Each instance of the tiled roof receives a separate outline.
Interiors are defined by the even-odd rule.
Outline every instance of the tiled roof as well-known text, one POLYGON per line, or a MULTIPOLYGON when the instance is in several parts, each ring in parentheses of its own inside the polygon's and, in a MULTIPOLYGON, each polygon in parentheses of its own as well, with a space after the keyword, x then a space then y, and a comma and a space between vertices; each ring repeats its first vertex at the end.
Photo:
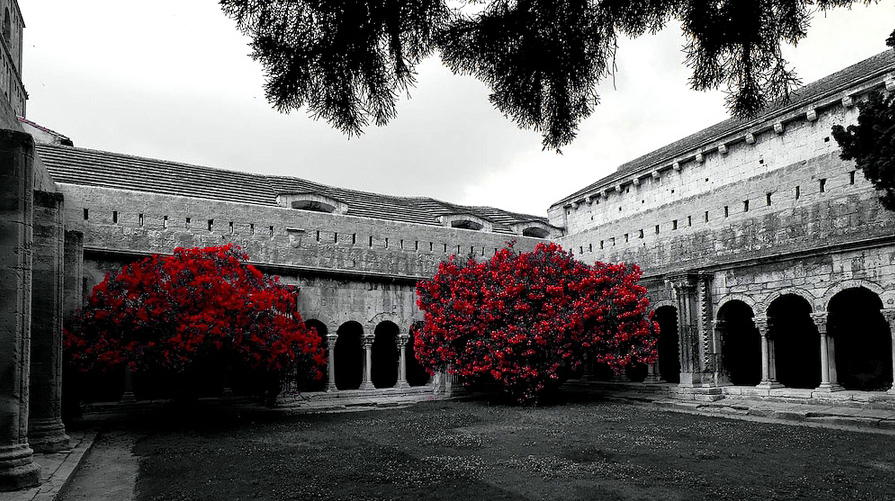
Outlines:
POLYGON ((584 196, 600 187, 611 185, 617 181, 625 179, 633 173, 670 163, 680 156, 693 151, 722 137, 730 135, 738 131, 744 131, 764 122, 840 92, 895 69, 895 51, 888 50, 795 90, 787 101, 768 107, 754 118, 746 119, 731 118, 651 152, 619 166, 615 172, 556 202, 552 206, 560 205, 584 196))
POLYGON ((438 226, 438 215, 464 213, 471 214, 492 222, 495 233, 513 234, 510 224, 529 221, 548 222, 545 217, 514 213, 490 207, 463 206, 423 197, 398 197, 333 187, 298 178, 246 173, 81 148, 43 144, 37 144, 38 153, 55 181, 61 183, 140 191, 168 195, 200 198, 265 206, 277 206, 276 195, 282 193, 315 193, 344 201, 349 207, 347 215, 438 226))

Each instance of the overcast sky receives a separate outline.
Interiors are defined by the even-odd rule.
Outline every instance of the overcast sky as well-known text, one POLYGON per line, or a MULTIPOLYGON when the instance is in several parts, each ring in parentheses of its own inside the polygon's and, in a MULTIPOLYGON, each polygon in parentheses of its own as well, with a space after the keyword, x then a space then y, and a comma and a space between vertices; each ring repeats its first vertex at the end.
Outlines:
MULTIPOLYGON (((600 86, 601 104, 582 126, 577 140, 560 155, 542 150, 538 133, 520 130, 489 105, 487 87, 471 78, 454 76, 434 58, 419 66, 418 85, 399 107, 399 116, 384 128, 370 127, 363 136, 351 139, 300 112, 281 116, 264 101, 262 68, 249 57, 248 42, 212 0, 19 0, 25 23, 24 83, 29 94, 26 117, 70 137, 77 146, 249 172, 294 176, 332 185, 393 195, 428 196, 461 204, 486 205, 543 216, 552 203, 613 171, 618 165, 726 118, 721 92, 699 93, 688 90, 679 26, 671 26, 658 35, 619 43, 616 79, 600 86)), ((807 39, 786 53, 805 83, 810 82, 887 49, 883 41, 895 27, 895 0, 885 0, 876 5, 816 15, 807 39)))

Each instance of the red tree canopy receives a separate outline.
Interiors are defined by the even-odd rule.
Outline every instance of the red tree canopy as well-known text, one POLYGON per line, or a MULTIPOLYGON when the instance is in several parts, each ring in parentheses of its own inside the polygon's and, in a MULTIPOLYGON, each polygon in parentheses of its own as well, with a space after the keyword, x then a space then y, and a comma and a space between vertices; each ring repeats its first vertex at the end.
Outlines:
POLYGON ((417 358, 431 370, 447 368, 471 381, 489 374, 522 402, 534 400, 544 389, 558 384, 562 371, 574 370, 587 359, 607 364, 618 372, 631 363, 653 363, 656 359, 657 325, 652 321, 645 287, 638 285, 641 270, 635 265, 596 263, 592 266, 579 262, 557 244, 538 244, 532 253, 517 253, 510 247, 500 250, 490 261, 480 262, 470 259, 464 266, 453 257, 440 265, 434 279, 417 284, 418 304, 425 314, 425 323, 415 343, 417 358))
POLYGON ((319 337, 305 326, 296 309, 297 294, 278 281, 278 277, 268 278, 247 262, 248 256, 237 246, 228 245, 221 247, 175 249, 172 256, 152 256, 108 274, 93 290, 84 308, 76 313, 72 323, 65 333, 64 344, 68 360, 82 370, 98 367, 105 368, 126 363, 135 368, 163 368, 183 372, 198 360, 218 359, 226 366, 283 373, 298 368, 316 371, 325 361, 319 337))

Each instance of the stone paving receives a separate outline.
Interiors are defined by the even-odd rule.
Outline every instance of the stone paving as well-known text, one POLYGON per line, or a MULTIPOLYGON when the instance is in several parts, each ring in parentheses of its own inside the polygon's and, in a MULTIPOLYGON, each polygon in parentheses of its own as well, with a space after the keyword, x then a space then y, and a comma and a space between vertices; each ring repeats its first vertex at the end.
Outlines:
MULTIPOLYGON (((778 393, 777 398, 748 398, 736 395, 713 399, 693 399, 671 398, 678 391, 671 385, 650 385, 586 382, 575 381, 568 384, 565 390, 574 393, 586 393, 606 399, 624 401, 636 405, 646 405, 670 411, 745 420, 842 429, 895 435, 895 405, 889 405, 890 400, 880 396, 861 397, 864 405, 844 404, 856 401, 843 395, 837 406, 819 399, 806 399, 795 401, 785 392, 778 393)), ((328 413, 360 411, 411 405, 420 402, 445 397, 418 391, 384 391, 374 396, 358 391, 346 391, 332 394, 306 394, 300 397, 286 397, 274 411, 294 413, 328 413)), ((42 486, 24 491, 0 493, 0 501, 55 501, 61 497, 97 436, 97 431, 78 431, 70 433, 72 448, 68 451, 50 454, 35 454, 35 461, 42 466, 42 486)), ((117 418, 120 414, 99 413, 87 417, 100 421, 117 418)), ((246 404, 233 401, 236 406, 246 404)))

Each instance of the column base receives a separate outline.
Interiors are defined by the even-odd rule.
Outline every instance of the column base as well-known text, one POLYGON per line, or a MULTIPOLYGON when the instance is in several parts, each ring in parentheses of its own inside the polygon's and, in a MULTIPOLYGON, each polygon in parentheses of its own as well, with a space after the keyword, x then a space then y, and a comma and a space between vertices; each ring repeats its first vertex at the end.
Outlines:
POLYGON ((894 395, 895 395, 895 384, 893 384, 892 388, 890 388, 887 392, 887 394, 894 395))
POLYGON ((136 402, 136 398, 132 392, 125 392, 122 396, 120 400, 120 403, 132 403, 136 402))
POLYGON ((652 384, 658 383, 662 382, 658 374, 648 374, 644 380, 643 379, 643 383, 648 384, 652 384))
POLYGON ((371 390, 375 389, 375 387, 371 381, 365 381, 367 382, 363 382, 359 388, 359 389, 364 390, 371 390))
POLYGON ((26 445, 16 445, 12 446, 0 447, 0 491, 13 491, 39 486, 41 469, 39 465, 33 462, 33 450, 26 445))
POLYGON ((36 452, 42 452, 47 453, 64 451, 71 449, 69 438, 66 434, 64 424, 59 419, 51 419, 47 420, 37 420, 29 422, 28 439, 30 447, 36 452))
POLYGON ((782 388, 785 386, 775 380, 766 380, 761 382, 754 387, 764 389, 769 389, 782 388))
POLYGON ((845 389, 837 383, 826 383, 822 382, 815 390, 816 391, 832 392, 837 391, 841 391, 845 389))
POLYGON ((410 385, 406 382, 408 381, 399 381, 395 386, 395 388, 401 389, 405 389, 410 387, 410 385))
POLYGON ((327 392, 333 392, 338 391, 338 389, 335 383, 328 383, 325 390, 327 392))

